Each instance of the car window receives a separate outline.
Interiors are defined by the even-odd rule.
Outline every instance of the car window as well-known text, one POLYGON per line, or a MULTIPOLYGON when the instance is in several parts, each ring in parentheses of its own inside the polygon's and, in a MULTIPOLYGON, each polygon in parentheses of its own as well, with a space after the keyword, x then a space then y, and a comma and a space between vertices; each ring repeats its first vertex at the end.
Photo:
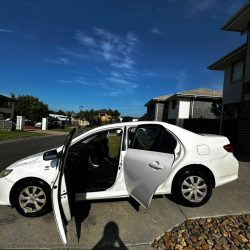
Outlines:
POLYGON ((122 130, 120 129, 112 130, 107 130, 100 132, 94 134, 82 140, 71 146, 69 151, 69 155, 67 159, 67 175, 69 179, 69 183, 73 183, 75 192, 87 192, 102 191, 107 189, 113 186, 116 180, 116 177, 119 169, 120 151, 122 136, 122 130))
POLYGON ((173 137, 166 129, 161 126, 157 126, 154 125, 150 126, 139 126, 134 134, 131 130, 129 149, 130 148, 157 152, 168 153, 173 154, 175 148, 177 144, 176 140, 173 137))
POLYGON ((74 149, 84 148, 89 149, 90 147, 94 149, 92 150, 97 153, 100 152, 105 155, 114 158, 119 156, 120 152, 121 141, 122 135, 122 130, 118 129, 114 129, 116 130, 109 130, 97 133, 89 137, 84 139, 71 147, 71 151, 74 151, 74 149))
POLYGON ((136 129, 136 127, 130 127, 128 130, 128 147, 131 148, 132 146, 132 144, 134 140, 136 129))

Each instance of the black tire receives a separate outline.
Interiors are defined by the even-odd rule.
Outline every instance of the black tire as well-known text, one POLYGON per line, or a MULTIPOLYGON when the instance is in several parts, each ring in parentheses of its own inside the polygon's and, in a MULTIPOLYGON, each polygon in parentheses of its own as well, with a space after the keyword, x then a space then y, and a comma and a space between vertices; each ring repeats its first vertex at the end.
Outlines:
POLYGON ((174 181, 173 188, 173 192, 172 192, 175 198, 180 204, 191 207, 198 207, 203 205, 210 199, 212 192, 212 186, 211 182, 206 175, 202 172, 198 170, 196 170, 190 169, 178 175, 174 181))
POLYGON ((18 212, 22 215, 28 217, 36 217, 41 216, 51 211, 51 190, 48 184, 47 184, 41 180, 24 180, 24 181, 18 184, 14 191, 13 200, 13 204, 18 212))

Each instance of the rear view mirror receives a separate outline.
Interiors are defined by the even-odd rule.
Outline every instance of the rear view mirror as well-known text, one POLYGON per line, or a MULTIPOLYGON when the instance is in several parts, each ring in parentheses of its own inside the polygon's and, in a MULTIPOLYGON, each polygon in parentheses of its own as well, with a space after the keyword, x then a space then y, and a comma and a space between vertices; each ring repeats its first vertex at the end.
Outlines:
POLYGON ((43 160, 47 161, 52 160, 58 158, 58 154, 56 149, 48 151, 43 154, 43 160))

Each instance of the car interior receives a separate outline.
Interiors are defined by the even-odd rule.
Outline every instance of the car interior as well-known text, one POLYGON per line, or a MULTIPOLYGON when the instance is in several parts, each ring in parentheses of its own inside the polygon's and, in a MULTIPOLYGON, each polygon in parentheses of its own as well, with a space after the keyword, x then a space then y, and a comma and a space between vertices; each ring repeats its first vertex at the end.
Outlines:
POLYGON ((67 173, 69 183, 73 185, 74 190, 79 193, 80 192, 84 192, 103 191, 113 186, 115 182, 118 170, 120 154, 120 150, 122 137, 122 130, 119 129, 115 130, 109 130, 98 133, 82 140, 83 141, 78 142, 70 147, 66 163, 65 170, 67 173))

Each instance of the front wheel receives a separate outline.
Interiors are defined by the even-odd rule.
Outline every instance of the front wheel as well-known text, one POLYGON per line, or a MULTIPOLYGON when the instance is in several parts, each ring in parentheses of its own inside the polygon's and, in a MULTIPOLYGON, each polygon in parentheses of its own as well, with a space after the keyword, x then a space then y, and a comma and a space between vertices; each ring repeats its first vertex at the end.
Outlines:
POLYGON ((42 181, 36 180, 37 181, 30 180, 32 181, 26 181, 22 183, 16 188, 15 192, 14 201, 14 205, 17 211, 21 214, 28 217, 35 217, 43 215, 50 211, 51 207, 51 193, 50 189, 48 185, 42 181))
POLYGON ((180 203, 191 207, 196 207, 200 206, 204 204, 208 201, 211 196, 212 192, 212 187, 211 183, 207 177, 201 172, 200 171, 188 170, 183 174, 178 177, 174 185, 174 194, 180 203))

